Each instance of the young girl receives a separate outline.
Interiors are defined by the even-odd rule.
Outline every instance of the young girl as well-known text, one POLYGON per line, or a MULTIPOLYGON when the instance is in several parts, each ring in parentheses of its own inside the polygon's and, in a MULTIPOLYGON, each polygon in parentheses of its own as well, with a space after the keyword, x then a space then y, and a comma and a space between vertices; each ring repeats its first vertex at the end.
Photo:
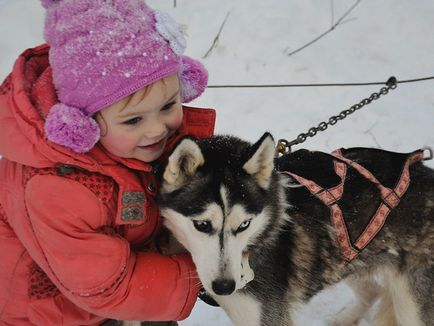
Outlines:
POLYGON ((155 202, 158 187, 154 173, 157 167, 167 156, 176 141, 184 135, 209 136, 213 132, 215 111, 182 107, 181 103, 189 101, 200 95, 206 86, 208 75, 201 64, 182 55, 186 42, 178 26, 167 14, 151 9, 141 0, 41 0, 46 9, 45 38, 49 43, 26 51, 17 59, 12 72, 0 87, 0 188, 0 325, 99 325, 109 319, 158 321, 183 319, 188 316, 196 300, 199 284, 192 260, 188 254, 164 256, 151 249, 162 222, 155 202))

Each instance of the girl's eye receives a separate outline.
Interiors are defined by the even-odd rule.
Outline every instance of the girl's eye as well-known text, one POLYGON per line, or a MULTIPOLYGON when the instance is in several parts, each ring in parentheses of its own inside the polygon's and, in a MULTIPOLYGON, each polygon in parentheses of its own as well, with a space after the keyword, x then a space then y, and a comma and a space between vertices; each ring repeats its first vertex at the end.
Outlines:
POLYGON ((212 225, 211 222, 207 221, 205 221, 193 220, 194 227, 200 232, 205 233, 211 233, 212 229, 212 225))
POLYGON ((140 117, 137 117, 130 119, 124 122, 123 123, 123 124, 130 125, 134 125, 141 121, 143 119, 140 117))
POLYGON ((247 220, 241 223, 235 232, 236 234, 244 231, 250 226, 251 220, 250 218, 249 220, 247 220))
POLYGON ((165 105, 161 108, 161 111, 163 111, 171 109, 176 103, 175 101, 173 102, 171 102, 165 105))

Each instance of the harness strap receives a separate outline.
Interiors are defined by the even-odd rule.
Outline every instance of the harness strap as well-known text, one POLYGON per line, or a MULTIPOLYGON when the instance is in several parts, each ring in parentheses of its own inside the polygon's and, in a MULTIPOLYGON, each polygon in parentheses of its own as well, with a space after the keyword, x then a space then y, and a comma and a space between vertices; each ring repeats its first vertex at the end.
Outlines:
POLYGON ((334 187, 327 189, 323 188, 313 181, 300 176, 288 171, 282 171, 282 173, 288 174, 304 186, 315 196, 322 201, 325 205, 329 207, 331 215, 331 220, 337 233, 337 239, 343 255, 346 261, 350 261, 358 255, 358 250, 352 246, 345 223, 343 213, 338 204, 336 203, 342 198, 347 169, 345 162, 334 160, 334 168, 336 173, 340 179, 340 183, 334 187))
POLYGON ((400 200, 407 190, 410 183, 410 176, 409 167, 414 163, 424 159, 423 151, 418 151, 409 156, 405 163, 398 181, 393 189, 383 186, 371 172, 359 164, 344 157, 339 149, 330 154, 335 157, 334 164, 335 173, 339 176, 340 182, 337 186, 327 189, 325 189, 313 181, 300 176, 288 171, 281 172, 289 175, 305 187, 315 196, 322 201, 325 205, 329 207, 331 215, 331 220, 337 232, 337 239, 346 263, 348 263, 358 256, 360 250, 364 249, 382 228, 390 212, 399 204, 400 200), (380 192, 382 202, 376 212, 371 219, 368 225, 356 241, 353 247, 350 240, 342 211, 337 203, 342 197, 347 169, 347 166, 351 166, 364 177, 376 185, 380 192))
POLYGON ((401 196, 392 189, 389 188, 382 185, 374 175, 364 167, 357 163, 344 157, 339 149, 332 152, 331 155, 339 160, 344 162, 348 165, 352 167, 368 180, 375 184, 378 188, 380 192, 383 201, 392 209, 396 207, 399 203, 399 201, 403 193, 402 192, 401 196))
POLYGON ((284 173, 289 175, 307 188, 309 189, 309 191, 322 201, 328 206, 332 205, 336 202, 341 199, 343 193, 343 189, 346 172, 346 167, 344 163, 334 161, 335 170, 341 181, 338 185, 332 188, 326 189, 320 186, 312 180, 307 179, 288 171, 281 171, 284 173), (336 167, 339 166, 339 168, 336 167))
POLYGON ((388 216, 392 209, 396 208, 400 201, 400 200, 407 190, 410 183, 410 176, 409 167, 415 162, 423 160, 423 152, 417 152, 413 154, 407 159, 405 163, 398 181, 393 189, 383 186, 373 174, 365 168, 359 164, 344 157, 339 149, 331 153, 336 158, 343 161, 358 171, 363 176, 377 186, 381 195, 382 202, 373 216, 365 229, 354 244, 356 248, 360 250, 364 249, 383 227, 388 216))

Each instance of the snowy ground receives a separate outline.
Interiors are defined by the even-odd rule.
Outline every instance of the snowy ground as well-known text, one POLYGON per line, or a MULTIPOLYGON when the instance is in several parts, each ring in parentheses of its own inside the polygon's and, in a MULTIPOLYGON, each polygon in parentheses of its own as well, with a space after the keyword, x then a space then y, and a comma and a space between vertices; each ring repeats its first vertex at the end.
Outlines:
MULTIPOLYGON (((178 0, 175 9, 173 0, 153 0, 148 2, 155 8, 169 11, 180 23, 188 25, 189 56, 203 57, 212 44, 225 18, 229 14, 216 46, 203 61, 210 73, 210 85, 235 84, 282 84, 386 81, 391 74, 402 80, 434 75, 434 39, 431 34, 434 26, 434 2, 430 0, 362 0, 341 24, 314 44, 293 55, 288 54, 307 43, 330 28, 356 2, 348 0, 327 1, 323 0, 178 0)), ((210 89, 193 105, 217 108, 218 116, 216 131, 220 133, 231 133, 253 142, 268 130, 277 138, 293 139, 300 133, 338 113, 378 90, 380 86, 359 87, 323 87, 248 89, 210 89)), ((296 147, 329 151, 340 147, 369 146, 404 152, 411 151, 426 145, 434 146, 434 80, 416 83, 402 84, 390 94, 366 107, 300 146, 296 147)), ((37 0, 0 0, 0 79, 6 76, 15 58, 23 49, 42 43, 43 11, 37 0)), ((335 288, 320 294, 300 315, 299 325, 327 325, 333 315, 353 299, 351 291, 342 283, 335 288)), ((232 325, 220 310, 199 303, 190 318, 180 324, 183 326, 204 325, 232 325)), ((428 161, 428 165, 434 168, 434 161, 428 161)), ((366 319, 360 325, 371 325, 366 319)))

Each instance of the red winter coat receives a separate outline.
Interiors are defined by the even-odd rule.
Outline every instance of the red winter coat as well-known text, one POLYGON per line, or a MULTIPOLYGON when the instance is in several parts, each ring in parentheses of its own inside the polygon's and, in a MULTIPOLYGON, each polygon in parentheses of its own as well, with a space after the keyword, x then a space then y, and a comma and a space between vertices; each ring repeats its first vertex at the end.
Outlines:
MULTIPOLYGON (((189 254, 166 256, 148 250, 139 250, 151 244, 160 224, 158 212, 154 199, 157 188, 151 165, 132 159, 113 157, 98 145, 86 155, 77 154, 45 139, 43 114, 57 101, 52 84, 46 45, 25 51, 18 59, 12 72, 0 88, 0 162, 0 325, 56 325, 95 325, 108 318, 127 320, 180 320, 188 316, 196 300, 198 283, 194 265, 189 254)), ((185 108, 183 125, 168 147, 181 136, 188 133, 200 137, 212 135, 216 113, 212 110, 185 108)))

